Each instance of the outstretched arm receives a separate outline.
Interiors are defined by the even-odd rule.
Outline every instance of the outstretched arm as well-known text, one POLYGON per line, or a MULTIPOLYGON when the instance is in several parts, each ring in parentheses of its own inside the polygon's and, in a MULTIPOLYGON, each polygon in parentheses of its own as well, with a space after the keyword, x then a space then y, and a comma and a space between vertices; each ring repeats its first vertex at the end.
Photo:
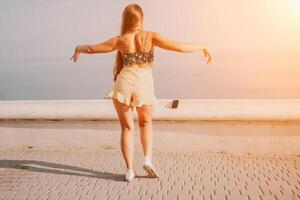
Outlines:
POLYGON ((101 53, 106 53, 111 52, 118 49, 118 41, 119 37, 117 36, 113 37, 108 40, 104 41, 104 42, 92 45, 80 45, 76 46, 73 56, 72 55, 71 60, 73 59, 73 62, 76 62, 78 57, 80 53, 90 54, 101 53))
POLYGON ((204 49, 205 47, 201 45, 188 43, 183 43, 177 42, 162 35, 156 32, 152 32, 153 45, 156 46, 157 46, 163 49, 168 50, 179 52, 191 52, 200 51, 204 49))
POLYGON ((205 57, 209 58, 208 59, 207 63, 211 63, 212 59, 210 52, 209 53, 208 48, 202 45, 187 43, 185 43, 177 42, 162 35, 156 32, 152 32, 152 37, 153 45, 159 47, 163 49, 168 50, 179 52, 190 52, 203 51, 205 57))

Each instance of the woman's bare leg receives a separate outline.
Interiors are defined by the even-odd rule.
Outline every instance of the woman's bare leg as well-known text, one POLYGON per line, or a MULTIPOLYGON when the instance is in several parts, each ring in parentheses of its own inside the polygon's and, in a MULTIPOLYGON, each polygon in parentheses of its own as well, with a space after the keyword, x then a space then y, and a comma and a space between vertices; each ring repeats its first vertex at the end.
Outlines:
POLYGON ((127 169, 133 169, 134 149, 134 123, 133 119, 132 112, 133 107, 119 102, 117 99, 113 99, 113 102, 118 115, 121 127, 121 142, 120 140, 122 154, 125 160, 127 169))
POLYGON ((149 155, 150 156, 152 155, 153 143, 153 129, 152 120, 153 106, 151 105, 145 105, 141 107, 136 107, 137 112, 140 131, 140 139, 143 147, 143 151, 145 156, 149 155))

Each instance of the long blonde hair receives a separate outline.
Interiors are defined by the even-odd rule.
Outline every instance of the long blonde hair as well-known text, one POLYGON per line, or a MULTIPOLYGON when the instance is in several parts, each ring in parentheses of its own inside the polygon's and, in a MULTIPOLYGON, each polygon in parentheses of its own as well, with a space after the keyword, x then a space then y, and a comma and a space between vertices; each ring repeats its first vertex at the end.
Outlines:
MULTIPOLYGON (((143 20, 144 16, 143 12, 141 8, 138 4, 133 3, 133 4, 128 5, 124 10, 122 14, 122 19, 120 35, 122 36, 125 33, 131 30, 139 25, 143 28, 143 20)), ((122 55, 120 51, 118 51, 115 59, 115 63, 113 72, 114 76, 114 79, 112 80, 116 81, 118 75, 123 67, 123 64, 122 55)))

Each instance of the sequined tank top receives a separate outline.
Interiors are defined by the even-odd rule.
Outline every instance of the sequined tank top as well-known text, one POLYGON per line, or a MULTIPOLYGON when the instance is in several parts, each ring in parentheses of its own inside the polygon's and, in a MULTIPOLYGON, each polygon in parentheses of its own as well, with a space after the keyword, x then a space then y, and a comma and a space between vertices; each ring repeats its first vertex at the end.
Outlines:
MULTIPOLYGON (((140 64, 149 63, 153 62, 154 56, 154 51, 152 48, 151 50, 147 52, 143 51, 139 51, 131 53, 124 53, 122 54, 123 64, 126 65, 140 64)), ((147 39, 148 33, 147 33, 145 41, 144 47, 145 49, 147 39)))

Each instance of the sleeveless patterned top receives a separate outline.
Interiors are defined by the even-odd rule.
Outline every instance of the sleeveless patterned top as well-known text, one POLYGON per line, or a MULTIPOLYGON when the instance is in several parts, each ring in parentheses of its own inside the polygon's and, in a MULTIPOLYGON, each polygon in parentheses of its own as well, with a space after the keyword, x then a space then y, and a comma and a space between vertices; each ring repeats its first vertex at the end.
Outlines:
MULTIPOLYGON (((141 51, 139 51, 131 53, 124 53, 122 54, 123 64, 126 65, 140 64, 149 63, 153 62, 154 58, 154 51, 152 48, 149 52, 141 51)), ((145 49, 147 39, 148 33, 147 33, 145 41, 144 47, 145 49)))

